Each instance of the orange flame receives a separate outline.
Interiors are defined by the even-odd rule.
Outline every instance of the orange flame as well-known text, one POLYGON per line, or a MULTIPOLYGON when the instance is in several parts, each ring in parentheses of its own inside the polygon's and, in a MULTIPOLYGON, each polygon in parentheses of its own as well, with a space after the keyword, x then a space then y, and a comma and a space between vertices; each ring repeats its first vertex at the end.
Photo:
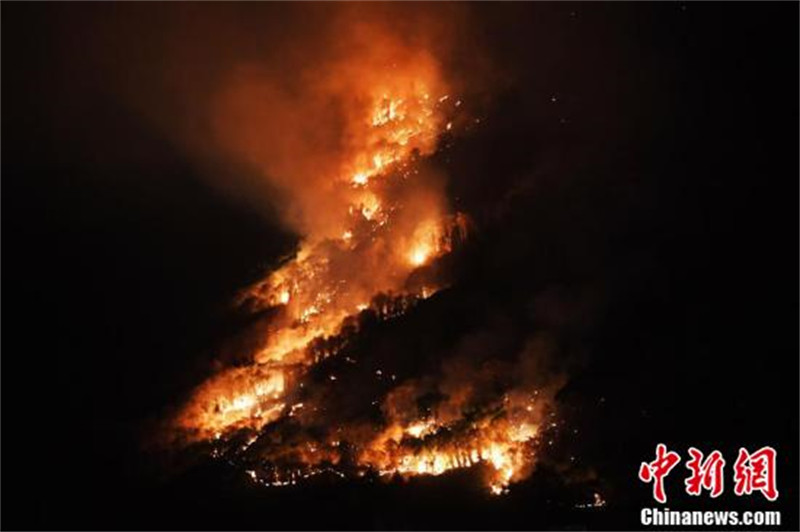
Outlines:
MULTIPOLYGON (((340 227, 307 234, 295 258, 240 295, 240 301, 256 309, 282 307, 282 315, 272 329, 266 332, 263 347, 253 355, 254 366, 224 371, 196 390, 179 423, 202 438, 244 427, 259 428, 275 419, 277 407, 288 389, 283 369, 288 365, 310 366, 315 362, 307 350, 313 339, 335 335, 347 318, 359 313, 376 294, 389 292, 400 293, 411 272, 451 249, 452 230, 464 230, 463 216, 447 217, 440 194, 412 175, 412 157, 433 153, 446 122, 443 85, 436 62, 427 54, 414 54, 404 63, 384 73, 365 65, 347 64, 330 83, 347 89, 355 101, 346 130, 349 144, 338 168, 330 168, 330 182, 336 183, 340 227), (366 77, 370 84, 352 88, 346 80, 366 77), (410 185, 403 188, 403 181, 415 181, 410 185)), ((427 297, 436 289, 427 285, 419 297, 427 297)))
MULTIPOLYGON (((410 276, 452 250, 455 242, 466 235, 467 221, 463 213, 449 214, 440 183, 431 174, 420 171, 418 159, 435 152, 441 136, 454 128, 451 116, 462 102, 450 96, 436 60, 425 52, 409 49, 390 38, 381 37, 364 55, 331 67, 332 72, 314 77, 317 98, 343 102, 343 123, 331 153, 315 158, 316 140, 306 147, 307 138, 317 139, 321 134, 301 119, 300 132, 274 136, 277 148, 301 155, 278 162, 262 155, 262 134, 247 135, 240 151, 289 192, 293 224, 304 233, 295 257, 240 294, 238 302, 253 310, 276 309, 276 316, 263 332, 261 345, 252 355, 251 365, 223 370, 196 389, 174 423, 189 441, 229 440, 242 431, 255 435, 280 419, 308 416, 309 405, 288 399, 303 374, 321 360, 311 347, 315 340, 334 337, 380 294, 392 294, 423 301, 441 288, 430 280, 409 289, 410 276)), ((487 483, 493 493, 500 493, 525 474, 533 462, 532 445, 540 435, 541 409, 505 403, 498 412, 467 421, 463 416, 415 417, 392 415, 383 430, 353 431, 349 436, 355 443, 355 464, 383 475, 438 475, 447 471, 482 464, 489 469, 487 483)), ((311 442, 276 452, 282 460, 290 456, 305 466, 305 472, 265 481, 254 468, 246 471, 253 480, 274 485, 291 484, 341 460, 338 440, 311 442)), ((246 118, 254 113, 240 102, 256 100, 250 87, 229 94, 231 108, 246 118)), ((387 317, 401 313, 408 307, 405 299, 390 310, 380 310, 387 317)), ((287 117, 296 118, 288 106, 277 106, 287 117)), ((253 435, 242 449, 247 449, 258 437, 253 435)))

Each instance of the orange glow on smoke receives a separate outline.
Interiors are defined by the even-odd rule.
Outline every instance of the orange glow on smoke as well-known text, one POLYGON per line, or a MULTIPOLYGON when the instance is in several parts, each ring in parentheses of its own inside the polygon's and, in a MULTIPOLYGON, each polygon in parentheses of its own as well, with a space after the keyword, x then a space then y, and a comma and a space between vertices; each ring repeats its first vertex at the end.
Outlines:
MULTIPOLYGON (((314 91, 309 99, 338 102, 337 130, 330 143, 324 128, 314 128, 317 106, 304 115, 305 102, 285 101, 277 89, 250 81, 222 96, 223 128, 235 151, 270 176, 289 197, 287 218, 303 237, 293 258, 241 293, 237 302, 253 311, 276 309, 273 319, 264 328, 249 365, 222 370, 196 389, 176 419, 176 426, 188 441, 227 441, 243 431, 252 435, 245 449, 260 432, 277 420, 314 415, 312 406, 302 403, 291 404, 290 395, 308 370, 321 360, 310 347, 316 339, 336 337, 347 322, 385 293, 423 301, 441 288, 428 279, 420 288, 408 288, 409 277, 452 250, 455 240, 466 235, 467 223, 465 215, 449 213, 441 182, 419 168, 418 159, 436 152, 441 136, 453 128, 452 116, 461 102, 450 95, 437 60, 423 50, 412 49, 387 35, 370 33, 376 38, 356 56, 330 66, 324 73, 312 76, 314 91), (267 143, 262 128, 284 123, 292 126, 272 133, 267 143), (258 108, 265 101, 275 101, 273 107, 258 108)), ((385 426, 353 431, 349 438, 356 449, 356 465, 390 476, 436 475, 481 464, 487 468, 487 484, 493 493, 502 493, 510 483, 524 477, 533 462, 532 444, 536 441, 543 412, 526 402, 523 406, 504 404, 467 422, 463 415, 407 419, 409 414, 390 413, 385 426)), ((291 460, 304 465, 303 479, 325 464, 336 464, 340 458, 337 439, 275 451, 276 460, 291 460)), ((253 480, 280 486, 297 480, 295 473, 265 481, 253 468, 247 472, 253 480)), ((406 309, 405 303, 384 314, 394 316, 406 309)))
MULTIPOLYGON (((325 198, 338 226, 305 234, 295 258, 240 295, 240 301, 255 309, 283 306, 282 314, 265 334, 263 347, 253 355, 253 366, 222 372, 196 391, 180 423, 201 438, 247 426, 258 428, 269 422, 269 413, 288 389, 284 384, 283 371, 287 365, 311 366, 314 362, 306 351, 311 341, 337 334, 345 319, 358 313, 378 293, 399 293, 411 271, 450 250, 451 231, 458 227, 464 229, 463 217, 447 216, 442 195, 413 175, 412 154, 428 155, 434 151, 445 124, 445 91, 436 62, 427 54, 415 52, 390 69, 372 68, 373 58, 365 58, 365 63, 347 62, 337 77, 326 80, 323 86, 349 91, 347 95, 352 104, 346 110, 346 146, 328 169, 326 185, 333 184, 336 192, 325 198), (351 86, 354 80, 362 80, 357 86, 351 86), (408 185, 398 186, 398 182, 409 181, 408 185)), ((292 184, 292 192, 300 204, 319 194, 312 182, 292 184)), ((420 297, 428 297, 436 289, 428 286, 420 297)), ((316 212, 304 211, 306 218, 313 218, 316 212)))

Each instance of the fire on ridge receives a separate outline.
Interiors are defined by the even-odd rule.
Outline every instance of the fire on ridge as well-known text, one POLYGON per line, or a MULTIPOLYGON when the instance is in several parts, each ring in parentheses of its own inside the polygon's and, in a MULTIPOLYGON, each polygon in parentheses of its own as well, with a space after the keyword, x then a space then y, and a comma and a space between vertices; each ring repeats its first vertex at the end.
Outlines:
MULTIPOLYGON (((248 365, 225 369, 198 386, 172 424, 186 441, 218 443, 212 454, 220 455, 236 441, 236 453, 257 464, 246 470, 255 481, 272 485, 292 483, 327 469, 343 475, 352 470, 370 470, 381 476, 435 475, 480 464, 488 470, 486 484, 497 495, 530 472, 542 426, 549 413, 548 404, 535 389, 511 389, 488 399, 473 391, 470 382, 439 405, 437 411, 424 416, 397 397, 416 393, 414 380, 396 382, 382 401, 382 423, 341 425, 324 440, 309 437, 290 445, 261 443, 261 436, 293 422, 301 426, 314 422, 313 405, 293 400, 299 388, 311 382, 306 376, 326 358, 340 353, 337 347, 322 352, 314 347, 321 341, 334 341, 355 331, 360 313, 371 312, 386 320, 402 314, 443 288, 438 282, 413 275, 450 251, 467 236, 469 222, 465 214, 450 211, 440 181, 420 170, 420 159, 435 153, 443 136, 452 135, 463 102, 448 90, 439 65, 430 55, 415 51, 389 68, 372 69, 372 57, 359 64, 357 58, 340 69, 339 76, 358 74, 368 81, 347 97, 354 103, 345 115, 346 147, 333 159, 324 182, 332 187, 324 224, 310 223, 293 258, 239 295, 237 303, 251 311, 275 309, 275 317, 263 331, 263 341, 248 365), (391 304, 382 308, 377 300, 388 295, 391 304)), ((389 47, 395 59, 406 51, 400 44, 389 47)), ((292 191, 299 196, 305 194, 302 184, 292 191)))

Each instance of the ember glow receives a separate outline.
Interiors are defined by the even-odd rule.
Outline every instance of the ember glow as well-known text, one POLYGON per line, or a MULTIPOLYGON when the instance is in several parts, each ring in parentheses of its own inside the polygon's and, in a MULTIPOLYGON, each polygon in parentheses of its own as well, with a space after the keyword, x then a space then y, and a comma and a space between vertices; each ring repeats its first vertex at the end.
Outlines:
MULTIPOLYGON (((489 398, 477 393, 469 381, 435 409, 422 414, 410 399, 428 385, 377 370, 374 376, 391 384, 374 406, 382 411, 382 422, 342 422, 311 435, 301 430, 324 424, 324 402, 308 395, 308 389, 335 386, 339 378, 333 372, 321 378, 314 373, 330 358, 341 356, 351 336, 358 333, 359 316, 369 312, 381 321, 399 317, 440 290, 443 282, 426 269, 469 236, 467 215, 449 210, 441 178, 420 163, 438 150, 444 138, 452 136, 462 101, 451 94, 439 63, 432 56, 381 33, 379 44, 344 62, 328 65, 312 99, 328 97, 341 103, 339 134, 345 139, 311 162, 303 157, 275 163, 245 141, 244 155, 258 162, 267 175, 276 175, 291 201, 293 224, 303 236, 293 257, 238 296, 237 304, 251 312, 272 311, 272 319, 259 331, 260 345, 252 354, 250 364, 223 370, 198 387, 173 423, 186 442, 214 442, 213 456, 233 456, 255 482, 272 485, 288 485, 329 470, 338 475, 375 473, 385 477, 441 474, 454 469, 483 467, 487 487, 497 495, 530 472, 548 403, 532 389, 511 389, 489 398)), ((232 108, 241 109, 240 100, 252 95, 249 89, 231 91, 232 108)), ((284 149, 296 152, 296 143, 287 143, 284 149)), ((301 153, 312 153, 314 149, 302 146, 301 153)))
POLYGON ((379 471, 381 475, 398 474, 402 476, 427 475, 439 475, 454 469, 468 468, 480 464, 488 467, 486 482, 492 493, 499 494, 504 493, 510 483, 523 477, 530 469, 534 443, 539 431, 536 416, 532 415, 535 400, 531 397, 529 408, 511 408, 499 418, 488 416, 479 419, 465 426, 463 419, 448 426, 435 419, 419 420, 405 426, 392 425, 367 447, 360 460, 379 471))

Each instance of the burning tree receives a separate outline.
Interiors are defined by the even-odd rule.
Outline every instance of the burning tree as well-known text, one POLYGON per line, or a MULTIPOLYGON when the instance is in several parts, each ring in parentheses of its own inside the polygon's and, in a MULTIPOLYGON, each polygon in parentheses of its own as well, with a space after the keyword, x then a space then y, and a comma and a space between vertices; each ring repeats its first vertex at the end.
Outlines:
POLYGON ((258 77, 243 75, 220 98, 218 124, 232 150, 254 163, 287 195, 286 218, 302 238, 293 257, 240 294, 236 303, 250 312, 273 311, 273 318, 259 332, 259 345, 246 365, 222 370, 196 389, 172 424, 185 442, 213 442, 213 455, 235 456, 254 480, 273 485, 293 483, 328 470, 341 475, 371 471, 381 476, 439 475, 451 470, 481 465, 487 470, 486 483, 495 494, 529 474, 550 402, 535 386, 512 379, 513 366, 500 371, 473 368, 456 378, 445 370, 438 378, 414 379, 376 371, 382 397, 371 401, 372 415, 331 422, 325 414, 324 394, 316 397, 309 389, 334 385, 338 377, 333 370, 325 375, 333 358, 356 364, 347 351, 366 318, 384 321, 403 315, 442 289, 446 282, 430 267, 467 237, 470 224, 466 214, 450 210, 441 177, 422 163, 465 123, 461 101, 449 88, 440 62, 424 49, 412 46, 388 30, 367 25, 351 28, 355 38, 369 43, 341 60, 334 60, 299 75, 310 89, 304 102, 258 77), (316 115, 334 109, 335 136, 319 126, 316 115), (420 409, 420 401, 432 393, 439 397, 420 409), (252 116, 267 118, 272 125, 253 123, 252 116))

